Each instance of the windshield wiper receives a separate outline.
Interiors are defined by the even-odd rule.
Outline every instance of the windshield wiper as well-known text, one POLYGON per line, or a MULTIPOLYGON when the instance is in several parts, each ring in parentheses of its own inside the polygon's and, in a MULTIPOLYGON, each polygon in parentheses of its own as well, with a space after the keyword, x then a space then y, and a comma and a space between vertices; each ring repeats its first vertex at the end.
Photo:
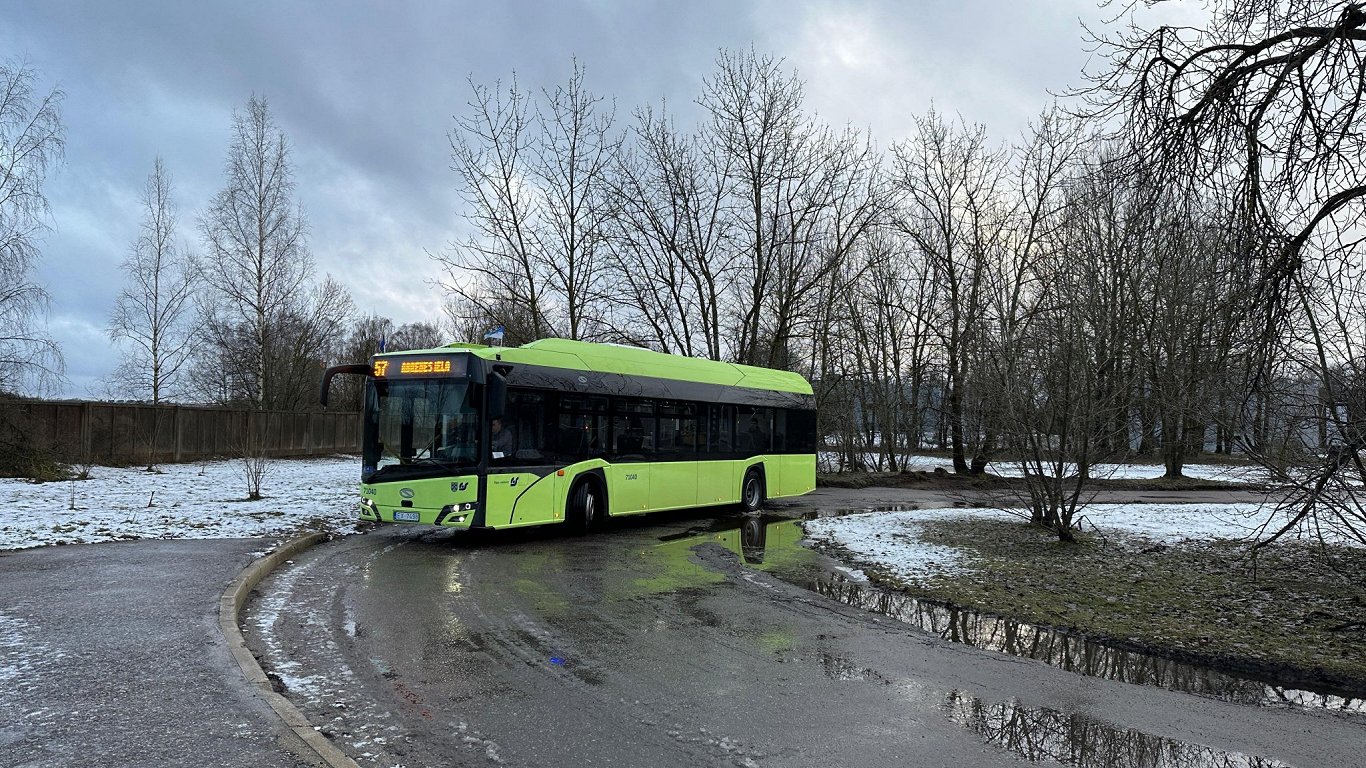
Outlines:
POLYGON ((447 467, 462 467, 475 466, 478 462, 473 459, 464 458, 454 459, 444 459, 436 457, 425 457, 421 458, 416 458, 411 460, 409 466, 416 464, 429 466, 433 465, 447 467))
POLYGON ((371 481, 384 479, 390 476, 419 475, 433 476, 433 470, 453 471, 458 469, 474 467, 478 462, 470 459, 452 460, 446 460, 430 458, 411 459, 409 463, 391 464, 380 467, 369 476, 371 481))

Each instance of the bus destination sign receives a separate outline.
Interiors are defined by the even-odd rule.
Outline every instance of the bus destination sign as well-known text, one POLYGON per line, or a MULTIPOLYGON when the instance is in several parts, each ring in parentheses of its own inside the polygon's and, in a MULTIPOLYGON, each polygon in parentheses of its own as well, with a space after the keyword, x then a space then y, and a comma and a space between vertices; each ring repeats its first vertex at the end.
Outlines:
POLYGON ((414 356, 379 359, 373 362, 373 375, 378 378, 391 378, 413 376, 464 376, 466 372, 466 361, 464 356, 431 358, 414 356))

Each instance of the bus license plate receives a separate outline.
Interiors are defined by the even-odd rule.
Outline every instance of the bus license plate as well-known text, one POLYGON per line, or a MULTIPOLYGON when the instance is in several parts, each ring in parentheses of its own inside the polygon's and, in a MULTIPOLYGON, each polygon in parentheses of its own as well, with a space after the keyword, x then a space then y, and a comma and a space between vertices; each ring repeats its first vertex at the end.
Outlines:
POLYGON ((395 511, 393 514, 393 518, 395 522, 419 522, 420 517, 418 512, 402 511, 395 511))

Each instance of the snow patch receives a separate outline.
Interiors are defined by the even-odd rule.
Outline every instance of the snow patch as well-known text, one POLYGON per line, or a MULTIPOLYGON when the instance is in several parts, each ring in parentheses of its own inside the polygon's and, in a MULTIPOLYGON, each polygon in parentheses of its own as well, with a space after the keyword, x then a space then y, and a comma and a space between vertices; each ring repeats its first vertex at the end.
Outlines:
POLYGON ((48 646, 34 639, 34 627, 21 617, 0 612, 0 683, 12 690, 18 687, 17 681, 35 678, 47 661, 60 659, 60 654, 54 656, 48 646))
MULTIPOLYGON (((1188 464, 1183 467, 1183 475, 1191 479, 1237 483, 1271 483, 1271 475, 1264 467, 1252 465, 1214 464, 1188 464)), ((1091 467, 1091 476, 1097 478, 1123 480, 1161 478, 1166 471, 1162 464, 1125 464, 1103 463, 1091 467)), ((938 469, 953 472, 952 460, 946 457, 911 454, 898 456, 899 468, 909 471, 933 472, 938 469)), ((994 461, 987 466, 987 471, 1002 477, 1021 477, 1024 473, 1020 462, 994 461)), ((839 471, 841 458, 838 453, 826 451, 818 454, 818 465, 821 471, 839 471)), ((877 467, 877 454, 867 453, 864 457, 866 467, 877 467)))
POLYGON ((343 534, 354 527, 359 480, 359 458, 352 456, 339 456, 317 459, 275 459, 262 491, 266 498, 248 502, 241 461, 229 460, 190 464, 165 464, 153 473, 141 468, 92 467, 89 480, 39 483, 0 477, 0 505, 8 512, 0 524, 0 550, 63 544, 89 543, 129 539, 197 539, 283 536, 308 527, 343 534))
MULTIPOLYGON (((1025 509, 947 508, 864 513, 812 520, 804 523, 809 538, 838 546, 852 553, 859 562, 873 564, 899 577, 921 577, 962 573, 963 555, 960 549, 924 542, 921 537, 925 524, 953 519, 1018 520, 1029 515, 1025 509)), ((1108 503, 1088 505, 1077 515, 1084 529, 1138 536, 1156 543, 1173 544, 1194 540, 1253 540, 1272 513, 1270 507, 1255 503, 1192 504, 1108 503)), ((1330 543, 1353 545, 1351 540, 1335 536, 1330 543)))

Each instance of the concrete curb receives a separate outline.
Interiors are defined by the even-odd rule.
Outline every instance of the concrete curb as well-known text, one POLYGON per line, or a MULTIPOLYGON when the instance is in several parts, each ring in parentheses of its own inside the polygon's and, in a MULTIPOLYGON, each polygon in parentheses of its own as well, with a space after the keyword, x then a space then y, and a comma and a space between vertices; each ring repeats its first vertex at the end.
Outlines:
POLYGON ((221 596, 219 608, 219 624, 230 651, 248 681, 266 701, 284 723, 313 753, 299 756, 310 760, 316 757, 331 768, 360 768, 356 763, 313 727, 294 705, 274 690, 271 683, 249 649, 238 624, 241 611, 250 592, 257 584, 281 564, 295 555, 327 539, 326 534, 314 533, 292 539, 270 554, 257 560, 238 575, 221 596))

